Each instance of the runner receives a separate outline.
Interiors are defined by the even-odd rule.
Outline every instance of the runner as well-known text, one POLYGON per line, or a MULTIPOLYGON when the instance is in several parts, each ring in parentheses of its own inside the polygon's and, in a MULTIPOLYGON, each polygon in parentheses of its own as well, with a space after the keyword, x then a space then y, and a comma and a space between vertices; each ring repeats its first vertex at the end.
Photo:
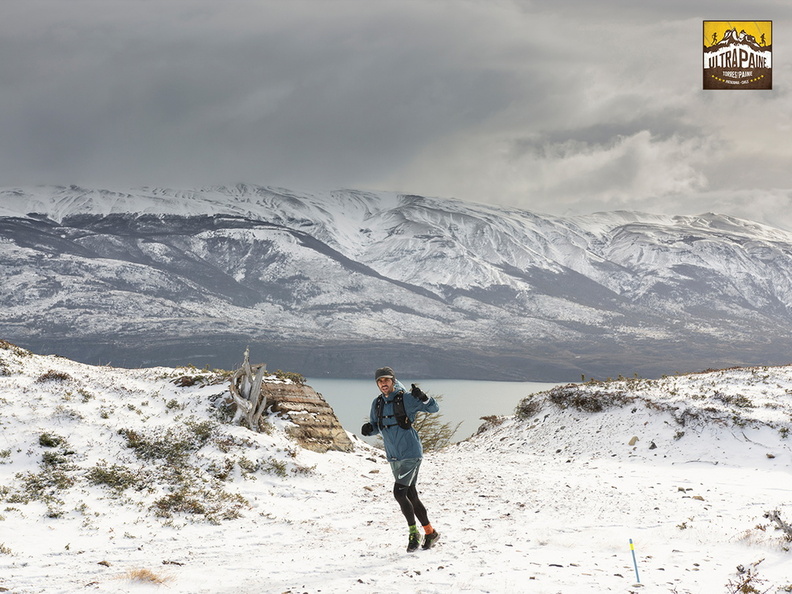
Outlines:
POLYGON ((370 422, 364 423, 360 433, 365 436, 381 434, 383 438, 385 449, 395 480, 393 493, 407 521, 409 528, 408 552, 414 552, 421 544, 421 536, 416 524, 416 516, 424 531, 422 549, 430 549, 440 535, 430 524, 426 508, 420 500, 416 485, 423 452, 421 441, 417 432, 412 426, 417 412, 435 413, 440 409, 438 403, 413 383, 409 393, 396 378, 393 369, 389 367, 382 367, 375 372, 375 380, 381 393, 372 403, 370 413, 370 422))

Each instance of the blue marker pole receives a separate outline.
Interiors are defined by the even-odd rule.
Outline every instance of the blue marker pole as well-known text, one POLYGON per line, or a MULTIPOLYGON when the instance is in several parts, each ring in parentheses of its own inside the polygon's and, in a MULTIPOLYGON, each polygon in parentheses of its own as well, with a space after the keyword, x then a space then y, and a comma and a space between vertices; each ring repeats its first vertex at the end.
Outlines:
POLYGON ((630 547, 636 575, 637 583, 640 583, 640 579, 636 560, 634 544, 632 539, 629 539, 630 547))

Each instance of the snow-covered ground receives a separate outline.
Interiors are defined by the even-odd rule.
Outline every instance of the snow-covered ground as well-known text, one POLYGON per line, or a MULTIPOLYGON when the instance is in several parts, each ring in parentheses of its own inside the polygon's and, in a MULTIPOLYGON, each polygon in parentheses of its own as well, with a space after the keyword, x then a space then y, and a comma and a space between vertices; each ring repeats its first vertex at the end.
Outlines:
POLYGON ((765 514, 776 509, 783 521, 792 522, 792 448, 787 434, 792 426, 792 367, 737 369, 651 381, 633 380, 582 384, 537 395, 522 404, 518 416, 493 419, 478 436, 425 456, 419 487, 441 540, 432 550, 406 553, 407 531, 391 493, 393 479, 379 451, 359 441, 354 453, 313 453, 286 439, 282 420, 270 419, 271 431, 259 435, 224 422, 219 407, 227 387, 200 370, 160 368, 133 370, 88 366, 57 357, 37 356, 0 341, 0 591, 20 593, 93 592, 242 593, 506 592, 510 593, 653 592, 689 593, 792 592, 792 543, 765 514), (197 377, 197 384, 180 388, 173 380, 183 376, 197 377), (634 541, 637 576, 629 540, 634 541))

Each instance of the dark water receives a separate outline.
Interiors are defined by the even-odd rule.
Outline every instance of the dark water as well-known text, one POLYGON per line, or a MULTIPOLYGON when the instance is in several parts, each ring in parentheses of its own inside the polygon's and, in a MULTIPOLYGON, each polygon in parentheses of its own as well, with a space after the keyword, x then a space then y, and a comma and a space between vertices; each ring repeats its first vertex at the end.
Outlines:
MULTIPOLYGON (((454 441, 462 440, 475 433, 482 423, 481 417, 493 415, 510 415, 521 400, 530 394, 553 388, 557 383, 480 381, 472 380, 400 380, 408 387, 414 381, 430 396, 441 396, 440 407, 443 422, 452 426, 461 423, 454 437, 454 441)), ((324 397, 334 410, 344 428, 358 435, 362 424, 367 421, 371 403, 379 392, 373 380, 307 378, 307 383, 324 397)))

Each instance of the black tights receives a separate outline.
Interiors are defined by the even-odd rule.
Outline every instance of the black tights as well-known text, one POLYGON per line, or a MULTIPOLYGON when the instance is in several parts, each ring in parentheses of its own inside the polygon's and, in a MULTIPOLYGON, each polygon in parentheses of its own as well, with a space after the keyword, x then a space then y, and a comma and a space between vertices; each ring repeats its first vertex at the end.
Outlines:
POLYGON ((409 526, 413 526, 417 517, 423 527, 430 523, 429 522, 426 508, 422 503, 419 498, 417 489, 415 485, 408 486, 395 483, 393 493, 406 519, 409 526))

